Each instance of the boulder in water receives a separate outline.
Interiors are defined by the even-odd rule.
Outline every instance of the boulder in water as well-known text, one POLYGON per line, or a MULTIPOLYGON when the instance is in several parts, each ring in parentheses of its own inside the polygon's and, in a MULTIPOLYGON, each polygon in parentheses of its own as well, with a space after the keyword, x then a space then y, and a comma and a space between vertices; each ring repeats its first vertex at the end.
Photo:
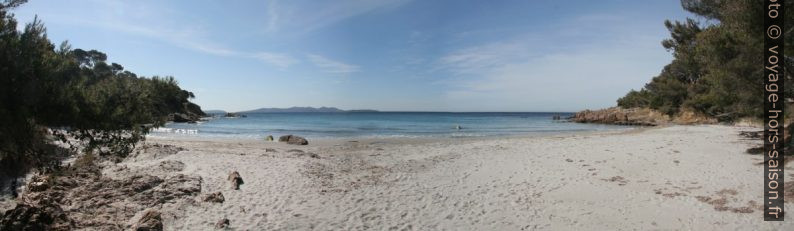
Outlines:
POLYGON ((269 135, 264 139, 267 141, 273 141, 274 139, 275 138, 271 135, 269 135))

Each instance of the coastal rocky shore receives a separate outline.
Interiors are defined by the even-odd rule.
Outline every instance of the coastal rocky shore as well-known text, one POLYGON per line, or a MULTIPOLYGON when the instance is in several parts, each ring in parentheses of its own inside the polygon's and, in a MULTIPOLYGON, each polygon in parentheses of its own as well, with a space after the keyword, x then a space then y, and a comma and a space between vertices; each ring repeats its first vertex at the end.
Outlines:
POLYGON ((646 108, 632 108, 628 109, 617 107, 613 107, 599 110, 585 110, 574 114, 569 120, 573 122, 586 123, 596 123, 622 125, 653 126, 669 124, 714 124, 718 122, 714 119, 699 115, 691 111, 683 111, 673 117, 652 109, 646 108))
POLYGON ((188 102, 183 104, 184 112, 182 113, 172 113, 168 115, 167 121, 178 123, 195 123, 201 120, 201 118, 208 116, 198 105, 188 102))

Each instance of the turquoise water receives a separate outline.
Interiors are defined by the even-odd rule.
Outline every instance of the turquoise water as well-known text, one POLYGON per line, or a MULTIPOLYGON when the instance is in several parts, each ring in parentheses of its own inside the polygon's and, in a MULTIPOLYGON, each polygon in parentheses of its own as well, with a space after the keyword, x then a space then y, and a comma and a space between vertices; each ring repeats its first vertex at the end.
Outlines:
POLYGON ((278 136, 290 134, 312 138, 350 138, 354 137, 367 138, 402 137, 472 137, 554 133, 624 129, 628 127, 621 126, 572 123, 552 120, 553 115, 559 115, 564 119, 573 113, 502 113, 498 112, 476 113, 416 112, 344 112, 342 113, 267 113, 247 114, 247 118, 213 118, 208 121, 195 124, 172 123, 150 134, 154 136, 188 136, 262 139, 268 135, 278 136))

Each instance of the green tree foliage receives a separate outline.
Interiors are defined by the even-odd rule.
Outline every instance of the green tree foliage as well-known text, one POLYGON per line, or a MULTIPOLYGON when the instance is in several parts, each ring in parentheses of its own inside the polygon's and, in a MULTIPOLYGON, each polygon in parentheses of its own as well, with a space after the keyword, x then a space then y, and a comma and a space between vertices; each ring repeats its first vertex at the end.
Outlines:
MULTIPOLYGON (((763 23, 765 12, 763 0, 738 0, 732 1, 710 0, 681 0, 684 9, 698 16, 699 20, 688 19, 684 22, 665 21, 665 25, 672 37, 663 41, 661 45, 673 53, 674 60, 669 64, 640 91, 632 91, 618 101, 618 105, 625 108, 634 107, 650 107, 671 115, 676 113, 684 107, 724 120, 731 120, 742 117, 762 117, 763 90, 763 47, 765 30, 763 23)), ((794 13, 789 13, 785 19, 787 29, 785 33, 786 59, 786 79, 790 79, 794 70, 794 60, 791 55, 794 54, 794 34, 790 28, 794 27, 794 13)), ((794 91, 794 84, 789 83, 785 89, 787 98, 791 101, 794 91)), ((786 11, 794 12, 794 4, 786 4, 786 11)))
POLYGON ((17 22, 8 11, 25 2, 17 0, 0 2, 0 124, 0 174, 17 174, 29 167, 47 164, 51 155, 53 141, 77 145, 90 152, 97 151, 102 154, 126 155, 151 127, 163 125, 171 113, 204 115, 199 106, 188 101, 194 97, 193 93, 181 89, 173 77, 140 77, 115 63, 107 63, 107 54, 94 50, 72 49, 65 41, 57 48, 48 40, 44 25, 37 19, 26 25, 22 31, 17 31, 17 22))

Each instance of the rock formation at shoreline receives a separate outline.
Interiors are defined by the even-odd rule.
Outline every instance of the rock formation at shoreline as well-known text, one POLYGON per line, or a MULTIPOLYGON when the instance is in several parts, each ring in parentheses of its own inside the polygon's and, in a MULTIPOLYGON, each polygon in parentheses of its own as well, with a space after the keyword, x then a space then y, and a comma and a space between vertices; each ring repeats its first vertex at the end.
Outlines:
POLYGON ((208 115, 197 105, 190 103, 184 105, 185 109, 184 112, 178 113, 173 113, 169 114, 167 120, 178 123, 194 123, 198 121, 203 117, 208 115))
POLYGON ((180 123, 184 123, 196 121, 198 118, 190 116, 186 114, 180 113, 174 113, 170 115, 169 116, 169 120, 173 122, 180 123))
POLYGON ((585 123, 600 123, 605 124, 628 125, 654 126, 669 122, 671 117, 650 109, 626 109, 615 107, 610 108, 592 111, 590 110, 585 110, 577 113, 569 119, 574 122, 585 123))
POLYGON ((628 109, 615 107, 598 110, 586 110, 575 113, 569 120, 573 122, 586 123, 595 123, 621 125, 654 126, 672 123, 677 124, 712 124, 717 122, 716 119, 706 117, 687 110, 683 110, 676 115, 672 117, 655 110, 647 108, 634 108, 628 109))

